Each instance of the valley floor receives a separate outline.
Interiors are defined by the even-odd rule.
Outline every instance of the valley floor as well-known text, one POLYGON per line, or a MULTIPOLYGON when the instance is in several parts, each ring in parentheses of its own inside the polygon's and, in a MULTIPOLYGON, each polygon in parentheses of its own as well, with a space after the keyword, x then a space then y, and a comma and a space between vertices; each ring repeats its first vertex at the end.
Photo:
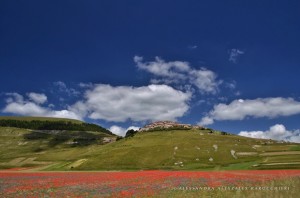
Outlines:
POLYGON ((123 171, 89 172, 36 172, 26 169, 11 169, 0 171, 0 197, 100 197, 201 197, 211 196, 217 197, 297 197, 300 192, 299 188, 300 182, 300 170, 245 170, 223 171, 140 171, 125 172, 123 171))

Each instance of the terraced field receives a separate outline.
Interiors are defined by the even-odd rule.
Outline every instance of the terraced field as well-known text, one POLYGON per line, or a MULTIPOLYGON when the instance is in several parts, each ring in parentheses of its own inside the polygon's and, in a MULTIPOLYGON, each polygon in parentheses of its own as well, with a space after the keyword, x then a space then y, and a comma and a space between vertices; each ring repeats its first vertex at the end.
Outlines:
POLYGON ((299 144, 293 143, 285 143, 269 140, 255 139, 243 137, 235 135, 223 135, 217 132, 213 132, 199 129, 144 132, 137 133, 134 137, 126 138, 115 142, 116 136, 112 136, 108 134, 97 132, 59 131, 38 131, 6 127, 0 127, 0 168, 29 167, 34 167, 35 170, 145 170, 151 169, 176 170, 228 170, 251 169, 300 169, 300 148, 299 144), (111 143, 105 144, 110 141, 111 139, 111 143))
POLYGON ((0 169, 3 169, 17 167, 40 167, 47 168, 49 165, 64 164, 70 169, 79 165, 80 165, 78 156, 81 155, 94 147, 98 147, 104 144, 108 141, 115 141, 116 137, 105 133, 97 132, 59 131, 40 131, 7 127, 0 127, 0 169))

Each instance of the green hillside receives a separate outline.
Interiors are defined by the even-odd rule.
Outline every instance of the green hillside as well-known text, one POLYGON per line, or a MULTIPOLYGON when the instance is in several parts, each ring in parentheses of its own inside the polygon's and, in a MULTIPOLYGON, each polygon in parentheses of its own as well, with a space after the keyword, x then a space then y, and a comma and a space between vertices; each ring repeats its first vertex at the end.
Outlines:
POLYGON ((94 131, 101 132, 113 135, 110 131, 98 125, 94 124, 86 123, 81 121, 69 119, 57 118, 53 118, 31 117, 0 117, 0 126, 3 127, 13 127, 26 129, 39 130, 60 130, 81 131, 94 131))
POLYGON ((219 132, 212 132, 209 130, 183 130, 144 132, 137 133, 134 137, 124 139, 104 146, 100 149, 90 151, 84 154, 90 156, 88 160, 77 168, 80 170, 117 169, 161 169, 184 170, 207 169, 265 169, 288 168, 300 168, 300 144, 290 143, 281 143, 274 141, 248 138, 235 135, 223 135, 219 132))
POLYGON ((40 170, 133 170, 156 169, 181 170, 206 170, 239 169, 277 169, 300 168, 300 144, 279 142, 271 140, 267 140, 248 138, 210 129, 201 128, 173 128, 163 129, 155 128, 151 130, 142 132, 132 132, 129 137, 118 140, 116 136, 106 129, 94 124, 85 123, 77 120, 27 117, 0 117, 0 169, 19 167, 36 167, 40 170))
POLYGON ((38 167, 38 170, 139 170, 152 169, 185 170, 260 169, 275 169, 300 168, 300 144, 292 143, 281 143, 274 141, 248 138, 235 135, 226 135, 217 131, 201 129, 140 132, 131 137, 115 141, 116 137, 106 133, 81 131, 58 131, 36 130, 23 129, 10 127, 0 127, 0 168, 25 167, 38 167))
POLYGON ((0 169, 18 167, 42 167, 59 163, 66 163, 76 161, 79 155, 82 155, 87 152, 92 148, 97 148, 107 143, 115 140, 116 136, 101 132, 83 131, 70 131, 66 130, 62 131, 58 130, 55 131, 51 130, 37 130, 23 129, 11 127, 0 127, 0 169))
POLYGON ((77 120, 58 118, 32 117, 0 117, 0 168, 23 167, 45 166, 51 164, 59 162, 77 159, 77 155, 94 145, 100 146, 115 140, 117 137, 108 130, 98 125, 87 123, 77 120))
POLYGON ((41 121, 62 121, 76 123, 78 124, 83 123, 82 121, 73 119, 61 118, 45 117, 34 117, 18 116, 0 116, 0 120, 11 120, 28 121, 32 121, 36 120, 41 121))

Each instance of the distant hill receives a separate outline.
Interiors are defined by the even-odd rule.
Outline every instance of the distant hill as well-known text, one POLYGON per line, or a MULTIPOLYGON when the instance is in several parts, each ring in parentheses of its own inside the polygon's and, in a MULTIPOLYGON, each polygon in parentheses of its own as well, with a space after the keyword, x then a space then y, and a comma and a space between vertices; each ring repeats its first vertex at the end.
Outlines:
POLYGON ((29 121, 37 120, 42 121, 63 121, 68 122, 77 123, 79 124, 84 122, 82 121, 73 119, 63 118, 44 117, 36 117, 20 116, 0 116, 0 120, 12 120, 29 121))
POLYGON ((172 128, 159 128, 155 127, 150 130, 137 132, 131 137, 124 138, 116 141, 117 137, 108 133, 88 131, 54 130, 27 129, 11 127, 0 127, 0 168, 25 167, 37 167, 37 170, 142 170, 153 169, 176 170, 223 170, 246 169, 300 169, 300 144, 261 139, 256 139, 245 137, 205 128, 189 128, 185 129, 181 128, 177 129, 172 128))
POLYGON ((68 119, 60 118, 55 118, 33 117, 0 117, 0 126, 5 127, 14 127, 27 129, 40 130, 61 130, 82 131, 94 131, 101 132, 113 135, 110 131, 98 125, 94 124, 87 123, 77 120, 68 119))
POLYGON ((26 129, 11 127, 0 127, 0 169, 16 167, 28 167, 43 166, 59 164, 65 164, 70 163, 75 160, 80 159, 82 155, 88 153, 92 149, 96 149, 108 143, 116 141, 117 136, 101 132, 85 131, 55 130, 38 130, 26 129))
POLYGON ((34 166, 43 166, 63 161, 64 163, 70 159, 77 158, 80 153, 85 152, 93 146, 98 147, 116 140, 117 136, 113 134, 108 130, 98 125, 87 123, 77 120, 58 118, 32 117, 9 117, 0 117, 0 169, 4 168, 34 166))
POLYGON ((274 140, 256 139, 221 132, 210 129, 190 129, 184 130, 167 130, 147 131, 137 132, 133 137, 125 138, 114 143, 104 145, 102 148, 90 153, 90 158, 83 164, 76 169, 81 170, 101 170, 110 169, 114 170, 131 169, 156 169, 179 170, 216 170, 249 169, 279 169, 300 168, 300 144, 279 142, 274 140))

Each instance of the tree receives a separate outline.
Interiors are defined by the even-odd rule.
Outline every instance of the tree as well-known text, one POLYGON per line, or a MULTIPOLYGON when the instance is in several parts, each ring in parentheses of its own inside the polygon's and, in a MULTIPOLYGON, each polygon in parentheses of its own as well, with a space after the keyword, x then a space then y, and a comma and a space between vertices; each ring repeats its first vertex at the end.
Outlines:
POLYGON ((139 131, 136 131, 132 129, 131 129, 127 131, 125 137, 125 138, 132 137, 139 131))

